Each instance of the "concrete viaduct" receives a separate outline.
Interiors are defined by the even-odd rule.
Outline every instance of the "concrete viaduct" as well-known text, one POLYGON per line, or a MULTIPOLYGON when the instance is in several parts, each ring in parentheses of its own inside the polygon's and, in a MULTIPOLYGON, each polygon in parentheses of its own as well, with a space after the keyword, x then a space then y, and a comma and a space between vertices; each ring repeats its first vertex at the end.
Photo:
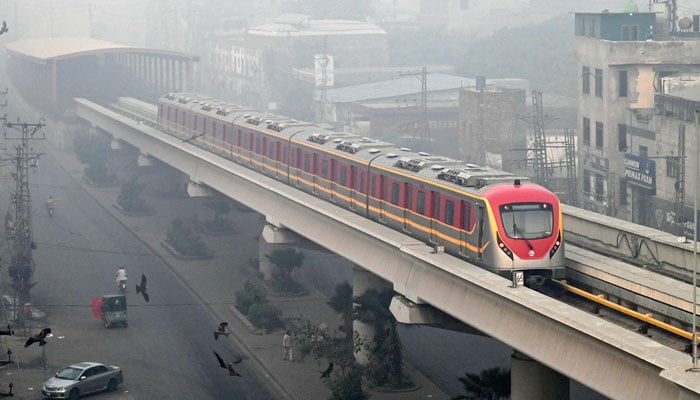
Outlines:
POLYGON ((700 374, 686 371, 691 365, 689 356, 594 316, 523 287, 514 288, 509 281, 449 255, 433 252, 432 248, 411 238, 252 171, 144 124, 139 123, 84 99, 76 99, 76 114, 92 128, 112 134, 113 139, 131 144, 140 150, 139 161, 145 164, 154 158, 190 176, 189 194, 197 195, 213 189, 266 216, 269 225, 263 233, 263 238, 272 241, 298 234, 350 260, 357 266, 353 284, 356 293, 377 285, 390 285, 397 294, 390 308, 400 321, 408 323, 434 323, 436 315, 443 313, 516 349, 512 362, 512 400, 551 400, 569 398, 568 381, 573 379, 610 398, 619 399, 700 399, 700 374))

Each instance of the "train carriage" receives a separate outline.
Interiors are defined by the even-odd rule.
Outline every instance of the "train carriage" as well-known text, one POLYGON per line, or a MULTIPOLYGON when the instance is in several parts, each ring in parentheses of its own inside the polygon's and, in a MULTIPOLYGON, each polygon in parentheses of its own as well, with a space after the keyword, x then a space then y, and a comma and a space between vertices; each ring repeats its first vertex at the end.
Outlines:
POLYGON ((393 144, 363 137, 349 133, 324 130, 313 124, 275 115, 260 112, 190 93, 171 93, 162 97, 158 109, 158 122, 162 130, 228 158, 266 175, 398 230, 490 270, 508 277, 515 271, 524 271, 527 277, 541 282, 541 278, 564 278, 564 261, 562 217, 558 198, 547 189, 506 172, 469 164, 456 160, 401 148, 393 144))

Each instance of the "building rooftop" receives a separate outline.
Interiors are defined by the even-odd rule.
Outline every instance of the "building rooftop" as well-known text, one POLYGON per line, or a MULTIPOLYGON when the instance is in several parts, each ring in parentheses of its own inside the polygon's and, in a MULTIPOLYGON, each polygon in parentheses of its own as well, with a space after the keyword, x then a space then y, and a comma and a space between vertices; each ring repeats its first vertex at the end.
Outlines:
POLYGON ((385 30, 377 25, 363 21, 343 20, 312 19, 310 16, 301 14, 284 14, 270 23, 249 28, 247 32, 249 35, 272 36, 313 36, 361 34, 386 34, 385 30))

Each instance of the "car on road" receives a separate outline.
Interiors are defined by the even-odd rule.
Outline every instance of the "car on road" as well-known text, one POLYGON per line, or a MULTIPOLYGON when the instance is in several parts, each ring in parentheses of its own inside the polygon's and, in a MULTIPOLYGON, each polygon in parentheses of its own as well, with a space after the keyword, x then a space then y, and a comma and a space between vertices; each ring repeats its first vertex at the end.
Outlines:
POLYGON ((105 390, 110 391, 116 390, 119 384, 123 382, 123 376, 121 368, 117 366, 107 365, 95 362, 82 362, 70 365, 58 372, 44 383, 41 391, 44 396, 48 398, 70 399, 73 400, 83 395, 105 390))

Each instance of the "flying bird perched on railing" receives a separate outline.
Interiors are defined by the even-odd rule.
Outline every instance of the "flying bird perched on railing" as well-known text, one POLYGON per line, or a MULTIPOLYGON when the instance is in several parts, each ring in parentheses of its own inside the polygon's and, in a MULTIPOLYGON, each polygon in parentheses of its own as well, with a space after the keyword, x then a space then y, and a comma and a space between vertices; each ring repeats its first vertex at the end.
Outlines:
POLYGON ((144 299, 148 304, 149 300, 149 296, 147 292, 146 293, 147 287, 147 280, 145 274, 142 274, 141 279, 141 283, 138 285, 136 285, 136 293, 138 294, 141 293, 144 299))
POLYGON ((24 346, 25 348, 28 347, 34 343, 38 341, 40 347, 47 343, 45 339, 51 336, 51 332, 52 332, 51 328, 43 328, 39 333, 28 338, 24 346))
POLYGON ((228 370, 230 376, 234 376, 241 377, 241 376, 238 372, 237 373, 233 367, 233 365, 240 363, 243 359, 244 358, 239 358, 231 363, 225 363, 221 356, 215 351, 213 351, 218 361, 218 363, 220 367, 228 370))
POLYGON ((4 22, 3 20, 2 27, 0 27, 0 35, 1 35, 8 32, 9 30, 9 29, 5 20, 4 22))
POLYGON ((220 335, 223 335, 227 337, 232 333, 228 331, 227 332, 228 323, 224 321, 219 324, 216 331, 214 331, 214 337, 216 341, 220 335))

